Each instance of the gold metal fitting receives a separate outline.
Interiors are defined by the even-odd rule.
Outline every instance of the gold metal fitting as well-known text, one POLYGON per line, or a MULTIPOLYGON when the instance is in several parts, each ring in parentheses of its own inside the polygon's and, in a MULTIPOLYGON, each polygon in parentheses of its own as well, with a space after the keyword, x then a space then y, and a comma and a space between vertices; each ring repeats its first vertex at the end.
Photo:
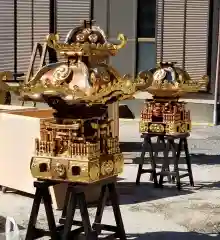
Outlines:
POLYGON ((58 176, 62 178, 63 177, 65 177, 66 173, 66 169, 64 165, 60 163, 57 163, 55 169, 54 167, 54 171, 58 174, 58 176))

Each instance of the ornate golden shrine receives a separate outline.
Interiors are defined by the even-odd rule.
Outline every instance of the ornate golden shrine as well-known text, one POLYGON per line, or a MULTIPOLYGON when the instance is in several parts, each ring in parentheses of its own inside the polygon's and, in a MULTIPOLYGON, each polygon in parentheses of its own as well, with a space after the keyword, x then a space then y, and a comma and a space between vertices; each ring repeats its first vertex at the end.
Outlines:
POLYGON ((108 118, 107 108, 107 104, 123 99, 130 98, 135 91, 135 86, 127 76, 121 77, 119 73, 105 62, 110 56, 114 56, 126 43, 126 39, 124 35, 120 34, 118 39, 122 41, 118 45, 108 42, 104 32, 98 26, 94 26, 91 22, 84 21, 84 24, 70 31, 66 39, 65 43, 58 43, 59 35, 48 35, 47 40, 49 47, 53 48, 66 59, 64 61, 47 65, 39 70, 35 75, 30 82, 21 87, 20 94, 24 100, 44 101, 55 110, 54 118, 45 120, 41 127, 40 139, 36 139, 35 154, 31 161, 31 170, 33 177, 41 179, 48 179, 77 182, 84 182, 89 183, 113 176, 117 175, 123 171, 123 157, 120 151, 118 138, 112 136, 111 123, 112 120, 108 118))
POLYGON ((11 100, 10 87, 3 81, 10 80, 13 78, 13 74, 12 73, 8 71, 3 71, 5 72, 0 72, 0 104, 11 104, 11 100))
POLYGON ((170 134, 183 133, 191 131, 191 123, 190 112, 185 107, 185 103, 179 100, 180 97, 187 92, 196 92, 200 90, 203 85, 206 86, 208 82, 207 77, 203 77, 201 82, 193 82, 187 72, 179 68, 174 66, 176 63, 168 62, 158 64, 157 68, 146 71, 140 72, 138 78, 138 82, 143 85, 146 90, 153 95, 153 99, 146 101, 144 109, 141 111, 140 130, 141 133, 170 134))

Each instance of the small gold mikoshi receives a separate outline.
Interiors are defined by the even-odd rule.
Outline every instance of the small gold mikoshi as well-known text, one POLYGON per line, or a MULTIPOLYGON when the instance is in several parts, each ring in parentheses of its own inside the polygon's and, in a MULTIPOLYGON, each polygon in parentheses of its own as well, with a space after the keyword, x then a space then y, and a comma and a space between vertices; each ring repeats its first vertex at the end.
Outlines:
POLYGON ((146 101, 144 108, 141 112, 141 118, 139 128, 140 132, 142 133, 173 134, 185 133, 191 131, 191 123, 190 112, 185 107, 185 102, 179 102, 180 97, 187 92, 196 92, 200 90, 204 85, 204 81, 197 82, 191 81, 190 77, 186 71, 174 66, 176 63, 169 62, 165 62, 159 64, 156 68, 146 71, 139 73, 138 81, 139 81, 138 86, 143 89, 145 85, 146 86, 145 90, 152 94, 153 98, 146 101))

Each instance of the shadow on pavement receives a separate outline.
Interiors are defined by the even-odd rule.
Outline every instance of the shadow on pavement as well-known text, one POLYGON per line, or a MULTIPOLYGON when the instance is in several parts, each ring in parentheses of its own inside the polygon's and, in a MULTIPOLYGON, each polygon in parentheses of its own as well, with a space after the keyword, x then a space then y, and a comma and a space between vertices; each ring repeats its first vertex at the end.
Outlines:
POLYGON ((141 151, 142 147, 142 142, 120 142, 120 148, 122 152, 137 152, 141 151))
POLYGON ((220 188, 220 181, 216 181, 218 182, 203 182, 195 183, 195 190, 204 189, 202 190, 206 189, 210 189, 209 190, 213 189, 220 188))
POLYGON ((201 165, 205 164, 203 165, 215 165, 220 164, 220 155, 209 155, 203 154, 199 153, 201 154, 189 154, 191 155, 192 163, 194 164, 201 165))
MULTIPOLYGON (((220 164, 220 156, 218 155, 209 155, 201 153, 195 154, 191 153, 190 156, 191 156, 191 160, 193 164, 202 165, 215 165, 220 164)), ((140 142, 121 142, 120 144, 120 148, 123 153, 136 153, 138 152, 140 156, 142 149, 142 143, 140 142)), ((161 154, 163 150, 163 146, 162 144, 158 144, 160 145, 154 143, 153 146, 154 151, 158 151, 161 152, 157 158, 157 163, 162 163, 163 159, 163 155, 161 154)), ((137 157, 135 158, 133 158, 133 162, 132 163, 136 164, 140 163, 140 157, 137 157)), ((185 163, 185 160, 183 156, 182 158, 181 156, 179 164, 185 163)), ((146 163, 148 163, 147 156, 148 153, 146 151, 146 163)), ((172 159, 172 157, 169 158, 172 159)))
POLYGON ((120 205, 131 204, 145 202, 170 197, 183 195, 195 193, 192 191, 187 189, 183 189, 180 191, 177 190, 176 186, 165 186, 162 188, 155 188, 153 184, 151 183, 142 183, 138 186, 136 186, 134 182, 118 182, 117 186, 119 194, 120 194, 120 205))
MULTIPOLYGON (((220 157, 219 155, 215 155, 197 154, 191 154, 190 153, 191 159, 192 164, 201 165, 216 165, 220 164, 220 157)), ((141 159, 139 158, 141 157, 136 157, 132 159, 132 163, 135 164, 139 164, 141 159)), ((164 158, 161 156, 162 157, 157 157, 156 160, 157 163, 160 164, 162 163, 164 158)), ((179 161, 180 164, 185 164, 185 158, 183 157, 181 157, 179 161)), ((145 162, 143 163, 149 163, 149 160, 146 153, 145 158, 145 162)), ((172 165, 172 157, 169 157, 171 163, 172 165)))
POLYGON ((219 239, 220 237, 219 235, 213 236, 211 236, 207 234, 198 233, 194 232, 151 232, 153 233, 137 234, 138 235, 132 234, 128 234, 127 236, 127 240, 149 240, 189 240, 210 240, 219 239))

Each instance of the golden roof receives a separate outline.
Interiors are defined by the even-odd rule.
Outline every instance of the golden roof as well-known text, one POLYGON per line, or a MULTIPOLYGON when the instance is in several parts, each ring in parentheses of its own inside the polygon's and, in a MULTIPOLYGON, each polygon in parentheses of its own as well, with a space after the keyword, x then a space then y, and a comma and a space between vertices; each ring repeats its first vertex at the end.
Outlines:
POLYGON ((40 69, 31 80, 30 82, 22 87, 21 94, 22 97, 27 100, 40 101, 46 101, 44 96, 57 96, 69 104, 88 103, 92 104, 96 103, 101 104, 105 104, 109 102, 130 98, 135 91, 135 85, 133 85, 131 79, 127 76, 121 77, 119 73, 112 67, 104 62, 111 55, 115 55, 126 43, 126 38, 123 34, 119 34, 120 44, 115 44, 108 42, 104 32, 97 26, 92 25, 92 22, 84 21, 84 24, 74 29, 69 32, 64 43, 59 43, 58 40, 59 39, 58 35, 48 35, 47 40, 48 46, 54 49, 65 57, 66 60, 52 64, 47 65, 40 69))
POLYGON ((59 43, 59 34, 50 34, 47 38, 47 42, 49 47, 53 48, 62 55, 71 56, 78 54, 85 56, 90 56, 107 57, 116 55, 118 51, 126 45, 127 39, 123 34, 118 34, 118 40, 122 42, 119 44, 115 44, 108 42, 107 38, 103 30, 98 26, 94 26, 92 21, 84 21, 82 25, 71 30, 68 34, 64 43, 59 43))
POLYGON ((136 82, 138 89, 147 91, 156 97, 179 97, 188 92, 197 92, 204 86, 206 87, 208 83, 208 77, 204 76, 200 81, 193 81, 185 70, 175 66, 176 62, 162 62, 157 65, 157 67, 149 70, 140 72, 138 75, 137 82, 136 82))

